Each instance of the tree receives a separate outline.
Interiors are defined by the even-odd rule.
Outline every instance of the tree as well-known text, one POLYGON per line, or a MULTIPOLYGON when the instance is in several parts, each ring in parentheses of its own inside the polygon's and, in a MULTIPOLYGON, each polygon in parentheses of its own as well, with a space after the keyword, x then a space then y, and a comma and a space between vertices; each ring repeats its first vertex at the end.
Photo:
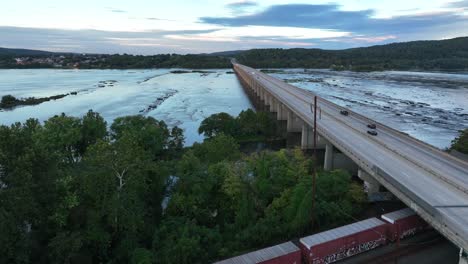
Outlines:
POLYGON ((221 133, 215 137, 205 140, 202 144, 196 143, 193 145, 193 149, 196 156, 201 160, 210 163, 214 163, 225 160, 234 160, 240 157, 239 146, 234 138, 230 136, 221 133))
POLYGON ((222 240, 218 230, 215 228, 208 228, 198 225, 193 221, 182 218, 169 218, 168 220, 164 221, 155 233, 154 238, 153 247, 156 252, 156 263, 180 264, 191 263, 209 263, 213 262, 213 258, 216 254, 222 244, 222 240))
POLYGON ((236 136, 238 132, 237 131, 237 124, 235 118, 230 115, 226 113, 217 113, 219 114, 214 114, 207 118, 202 121, 198 130, 199 134, 203 134, 209 138, 213 137, 222 133, 226 135, 232 136, 236 136))
POLYGON ((242 111, 236 119, 239 125, 242 136, 252 137, 261 136, 268 138, 274 136, 276 133, 276 122, 270 117, 269 113, 263 112, 255 112, 251 109, 247 109, 249 110, 242 111))
POLYGON ((0 252, 7 262, 28 262, 33 259, 42 260, 47 258, 43 253, 47 246, 40 242, 46 240, 54 229, 54 222, 49 216, 53 214, 59 198, 55 183, 60 177, 60 171, 57 166, 59 162, 55 155, 51 155, 37 141, 36 133, 42 133, 43 129, 36 120, 30 119, 23 124, 17 123, 8 127, 0 125, 0 219, 0 230, 8 231, 2 234, 2 246, 0 252))
POLYGON ((51 153, 66 159, 64 161, 71 164, 77 162, 81 158, 78 147, 81 137, 80 133, 81 131, 81 126, 79 118, 69 117, 63 113, 59 116, 55 116, 44 122, 44 129, 37 135, 40 143, 51 153))
POLYGON ((11 95, 5 95, 2 98, 1 102, 0 100, 0 108, 10 108, 16 105, 18 101, 18 99, 11 95))
POLYGON ((461 131, 460 131, 459 135, 452 141, 451 149, 456 150, 462 153, 468 154, 468 129, 466 129, 461 131))
POLYGON ((78 144, 78 150, 82 156, 86 152, 87 148, 95 143, 99 140, 104 140, 107 135, 107 124, 101 116, 97 113, 89 110, 86 115, 82 118, 81 133, 81 138, 78 144))
POLYGON ((258 118, 257 113, 255 113, 252 109, 248 109, 248 110, 243 111, 238 115, 237 120, 237 121, 240 125, 240 130, 242 134, 242 135, 251 136, 255 136, 261 133, 261 130, 260 125, 258 122, 258 118))
POLYGON ((116 118, 111 126, 111 138, 116 140, 130 133, 134 138, 137 144, 156 158, 161 157, 169 147, 178 148, 183 141, 183 136, 178 128, 173 128, 173 136, 170 132, 164 121, 159 121, 151 117, 144 117, 140 115, 135 116, 129 116, 118 118, 116 118), (172 141, 169 140, 172 135, 172 141))
MULTIPOLYGON (((149 151, 142 148, 136 136, 127 132, 114 141, 100 141, 91 147, 85 159, 87 169, 84 176, 83 191, 88 214, 87 240, 93 247, 95 256, 99 259, 104 260, 110 255, 122 261, 129 259, 133 251, 140 246, 142 234, 147 233, 146 219, 146 206, 149 194, 149 184, 157 175, 157 168, 149 151), (116 245, 109 249, 109 244, 116 245)), ((154 222, 158 219, 150 219, 154 222)))
POLYGON ((222 113, 214 114, 202 121, 202 122, 199 128, 199 133, 204 134, 206 138, 211 138, 222 133, 223 134, 231 136, 240 141, 245 140, 254 140, 272 138, 277 134, 277 130, 275 120, 272 119, 268 112, 255 112, 251 109, 243 111, 235 118, 226 113, 222 113))

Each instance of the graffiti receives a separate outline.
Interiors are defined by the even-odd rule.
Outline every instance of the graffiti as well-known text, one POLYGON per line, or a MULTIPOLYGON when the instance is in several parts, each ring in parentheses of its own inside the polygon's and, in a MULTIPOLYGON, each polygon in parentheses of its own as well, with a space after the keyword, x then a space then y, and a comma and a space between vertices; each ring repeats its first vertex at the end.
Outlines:
POLYGON ((385 239, 382 237, 378 239, 349 247, 344 247, 342 248, 337 252, 324 257, 325 258, 316 258, 312 260, 312 264, 319 264, 326 263, 326 264, 335 262, 344 258, 352 256, 362 252, 370 250, 377 247, 385 242, 385 239))
POLYGON ((411 236, 417 233, 420 228, 414 228, 406 230, 400 234, 400 239, 402 239, 406 237, 411 236))

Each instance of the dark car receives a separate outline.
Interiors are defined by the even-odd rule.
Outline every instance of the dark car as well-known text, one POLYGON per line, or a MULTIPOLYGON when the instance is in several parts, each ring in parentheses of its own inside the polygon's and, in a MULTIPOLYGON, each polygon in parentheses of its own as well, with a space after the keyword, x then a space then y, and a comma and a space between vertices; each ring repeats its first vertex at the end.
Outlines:
POLYGON ((347 116, 349 115, 349 112, 345 110, 341 110, 340 113, 341 114, 347 116))
POLYGON ((368 124, 367 127, 371 129, 376 129, 376 125, 374 124, 368 124))
POLYGON ((373 130, 368 130, 367 133, 374 136, 377 136, 378 132, 377 134, 377 131, 373 130))

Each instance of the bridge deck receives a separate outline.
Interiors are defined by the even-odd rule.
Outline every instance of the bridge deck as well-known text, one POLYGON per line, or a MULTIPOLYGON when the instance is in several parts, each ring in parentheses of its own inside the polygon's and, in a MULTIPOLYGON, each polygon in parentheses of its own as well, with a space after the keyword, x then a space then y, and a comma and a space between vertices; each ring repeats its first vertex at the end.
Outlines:
MULTIPOLYGON (((459 246, 468 251, 468 164, 449 155, 436 148, 386 126, 382 124, 377 123, 378 136, 367 135, 367 124, 376 122, 349 110, 350 114, 346 117, 338 113, 344 108, 319 97, 317 105, 321 110, 321 118, 317 120, 317 129, 318 133, 351 158, 364 170, 373 176, 386 187, 416 211, 442 233, 459 246)), ((314 94, 286 83, 248 67, 235 63, 235 68, 240 76, 259 85, 275 98, 309 125, 313 125, 313 115, 311 110, 314 94)))

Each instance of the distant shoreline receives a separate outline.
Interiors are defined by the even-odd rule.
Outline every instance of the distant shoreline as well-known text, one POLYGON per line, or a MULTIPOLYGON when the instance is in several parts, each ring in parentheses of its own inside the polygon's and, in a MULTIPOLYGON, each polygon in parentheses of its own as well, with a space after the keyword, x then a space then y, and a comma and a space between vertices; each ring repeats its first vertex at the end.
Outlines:
MULTIPOLYGON (((260 67, 255 69, 268 71, 269 70, 295 69, 312 70, 328 70, 332 72, 350 72, 357 73, 361 72, 364 73, 387 72, 397 72, 420 73, 430 73, 453 74, 468 75, 468 70, 435 70, 413 69, 396 69, 374 70, 369 71, 351 70, 336 70, 328 68, 312 68, 290 67, 260 67)), ((0 70, 74 70, 78 71, 83 70, 143 70, 171 70, 192 71, 195 73, 200 70, 231 70, 231 67, 223 68, 184 68, 180 67, 162 68, 72 68, 44 67, 13 67, 11 68, 0 68, 0 70)), ((177 72, 173 73, 177 75, 177 72)), ((266 72, 267 74, 270 72, 266 72)))

